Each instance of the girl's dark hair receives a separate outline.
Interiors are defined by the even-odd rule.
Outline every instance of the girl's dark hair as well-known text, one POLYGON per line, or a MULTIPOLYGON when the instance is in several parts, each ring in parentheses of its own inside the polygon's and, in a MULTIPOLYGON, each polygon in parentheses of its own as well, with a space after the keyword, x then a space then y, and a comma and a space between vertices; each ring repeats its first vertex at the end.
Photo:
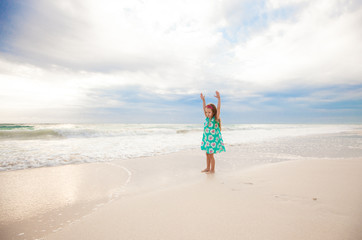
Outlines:
POLYGON ((219 119, 216 119, 217 113, 217 109, 215 105, 211 103, 205 106, 209 108, 212 110, 212 116, 211 118, 215 117, 215 120, 218 124, 221 131, 221 121, 220 117, 219 119))

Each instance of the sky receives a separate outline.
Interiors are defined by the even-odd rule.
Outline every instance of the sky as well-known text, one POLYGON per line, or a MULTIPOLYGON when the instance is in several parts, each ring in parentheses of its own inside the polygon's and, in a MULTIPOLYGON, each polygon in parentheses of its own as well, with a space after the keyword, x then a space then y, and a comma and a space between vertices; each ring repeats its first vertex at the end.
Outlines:
POLYGON ((200 93, 205 93, 207 103, 217 104, 214 91, 219 91, 221 96, 221 119, 225 123, 362 123, 362 0, 284 0, 183 0, 177 1, 155 0, 102 0, 65 0, 59 1, 37 0, 1 0, 0 5, 0 123, 201 123, 204 118, 200 93))

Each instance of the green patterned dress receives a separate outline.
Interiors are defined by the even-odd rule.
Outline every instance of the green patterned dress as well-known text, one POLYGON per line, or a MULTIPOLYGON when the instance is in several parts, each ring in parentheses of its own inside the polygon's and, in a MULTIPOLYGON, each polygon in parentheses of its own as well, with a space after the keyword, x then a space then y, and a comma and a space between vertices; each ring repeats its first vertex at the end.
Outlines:
POLYGON ((204 127, 204 131, 201 144, 201 150, 205 150, 208 154, 214 154, 221 152, 226 151, 225 148, 223 141, 221 132, 219 126, 214 117, 211 120, 208 118, 205 119, 204 127))

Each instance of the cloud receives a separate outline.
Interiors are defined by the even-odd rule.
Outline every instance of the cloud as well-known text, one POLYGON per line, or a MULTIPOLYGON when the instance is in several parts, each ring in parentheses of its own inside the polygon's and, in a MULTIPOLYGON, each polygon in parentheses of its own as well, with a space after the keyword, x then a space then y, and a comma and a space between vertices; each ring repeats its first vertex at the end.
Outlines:
POLYGON ((313 102, 333 101, 346 103, 360 100, 362 96, 357 90, 362 83, 360 64, 362 57, 360 22, 362 22, 362 4, 358 1, 342 1, 332 0, 304 1, 300 0, 286 1, 274 0, 262 1, 242 0, 211 1, 201 0, 195 1, 169 2, 160 0, 142 1, 115 1, 109 0, 101 2, 95 0, 33 1, 17 2, 17 13, 7 20, 13 30, 0 36, 0 79, 2 86, 0 90, 0 106, 2 110, 18 109, 20 114, 22 108, 39 109, 59 108, 67 116, 77 116, 81 113, 98 118, 97 109, 111 115, 112 111, 139 109, 145 106, 156 113, 173 112, 174 105, 184 112, 187 107, 196 112, 199 92, 204 92, 214 101, 212 94, 218 89, 224 97, 225 111, 233 111, 235 105, 240 112, 250 112, 264 110, 276 112, 295 107, 313 108, 313 102))
POLYGON ((253 36, 247 41, 236 45, 233 51, 233 57, 230 61, 234 65, 230 71, 234 72, 234 78, 241 78, 254 83, 260 87, 267 87, 283 89, 295 85, 321 86, 327 84, 341 84, 348 83, 355 84, 360 82, 362 71, 358 66, 361 61, 362 53, 358 43, 362 40, 361 32, 356 30, 362 19, 362 7, 336 12, 333 7, 337 5, 334 1, 314 1, 300 11, 291 21, 276 21, 269 24, 268 28, 253 36))
MULTIPOLYGON (((174 67, 175 64, 181 68, 190 68, 192 64, 208 54, 207 48, 212 47, 217 39, 209 25, 205 24, 208 12, 206 7, 204 15, 202 11, 192 11, 195 4, 191 1, 186 1, 182 4, 169 3, 164 1, 148 1, 143 3, 139 1, 106 1, 102 2, 96 1, 69 1, 58 2, 40 1, 30 2, 27 13, 17 20, 18 24, 18 30, 11 44, 13 49, 26 60, 38 65, 54 64, 77 70, 101 72, 130 71, 144 71, 174 67)), ((203 6, 207 5, 205 1, 198 4, 203 6)))
MULTIPOLYGON (((51 64, 60 66, 76 71, 113 73, 141 72, 150 78, 142 77, 144 81, 156 81, 161 76, 163 84, 172 88, 175 82, 188 82, 202 81, 203 85, 214 76, 228 80, 234 80, 252 83, 257 87, 266 87, 297 82, 307 84, 311 82, 323 84, 350 81, 354 83, 358 82, 362 73, 357 65, 361 60, 362 50, 357 47, 362 39, 361 31, 356 31, 362 19, 362 7, 351 1, 324 1, 284 1, 228 1, 211 3, 206 1, 186 1, 177 4, 160 1, 109 1, 103 2, 78 0, 57 2, 41 1, 29 2, 25 16, 17 18, 17 32, 10 41, 15 55, 29 63, 46 68, 51 64)), ((132 74, 135 80, 142 74, 132 74)))

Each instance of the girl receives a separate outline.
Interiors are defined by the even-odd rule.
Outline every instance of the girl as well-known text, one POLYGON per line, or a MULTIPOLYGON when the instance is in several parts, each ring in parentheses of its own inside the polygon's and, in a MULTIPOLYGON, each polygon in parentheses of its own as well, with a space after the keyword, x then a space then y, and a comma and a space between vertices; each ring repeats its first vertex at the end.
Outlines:
POLYGON ((206 105, 205 102, 205 97, 201 92, 200 96, 203 102, 203 106, 205 117, 206 117, 204 125, 204 131, 201 146, 201 150, 206 150, 206 155, 207 165, 205 169, 200 172, 213 173, 215 172, 215 163, 214 154, 225 151, 225 147, 223 141, 221 133, 220 108, 220 95, 218 91, 216 91, 216 96, 215 96, 218 100, 218 104, 217 109, 214 104, 210 104, 206 105))

